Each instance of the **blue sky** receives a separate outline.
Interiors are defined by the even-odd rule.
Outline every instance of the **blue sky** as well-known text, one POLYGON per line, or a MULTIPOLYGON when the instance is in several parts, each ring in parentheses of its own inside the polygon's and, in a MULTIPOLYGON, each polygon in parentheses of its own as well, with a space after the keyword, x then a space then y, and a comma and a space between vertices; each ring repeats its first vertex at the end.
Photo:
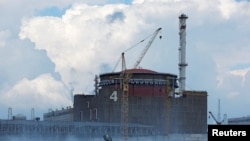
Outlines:
MULTIPOLYGON (((71 89, 76 93, 84 93, 89 94, 93 92, 94 75, 112 71, 119 57, 121 52, 140 41, 161 26, 163 39, 155 41, 141 62, 141 67, 150 69, 160 72, 166 72, 178 75, 178 49, 179 45, 178 16, 182 13, 188 14, 187 25, 187 61, 188 65, 186 71, 187 78, 186 83, 188 90, 204 90, 208 92, 208 109, 216 114, 218 98, 221 102, 221 114, 227 114, 229 118, 245 116, 250 114, 246 107, 250 106, 249 82, 250 59, 249 55, 250 49, 249 39, 250 35, 249 25, 250 21, 250 1, 218 0, 205 1, 201 0, 178 1, 154 0, 114 1, 84 0, 52 1, 46 0, 40 3, 36 3, 30 0, 14 3, 7 0, 2 0, 0 4, 2 22, 0 24, 0 79, 0 96, 1 100, 0 105, 0 120, 8 117, 7 109, 12 106, 13 114, 23 113, 29 117, 31 108, 35 108, 36 116, 41 117, 49 108, 56 109, 73 105, 72 100, 71 89)), ((127 67, 132 66, 142 48, 138 48, 132 52, 127 53, 127 67)), ((139 45, 145 47, 145 42, 139 45)), ((208 122, 213 122, 210 118, 208 122)))
MULTIPOLYGON (((46 7, 42 9, 39 9, 35 10, 35 11, 34 15, 39 16, 49 16, 60 17, 65 14, 65 11, 71 7, 70 3, 68 6, 61 8, 60 8, 56 6, 52 6, 46 7)), ((133 2, 130 0, 114 0, 116 1, 111 0, 109 1, 107 1, 107 3, 112 4, 116 4, 121 3, 130 5, 133 2)), ((102 3, 101 5, 103 5, 102 3)))
POLYGON ((61 17, 64 13, 65 15, 65 11, 69 8, 71 7, 69 6, 61 9, 55 6, 50 6, 52 7, 47 7, 43 9, 39 10, 36 10, 35 13, 36 16, 46 16, 61 17))

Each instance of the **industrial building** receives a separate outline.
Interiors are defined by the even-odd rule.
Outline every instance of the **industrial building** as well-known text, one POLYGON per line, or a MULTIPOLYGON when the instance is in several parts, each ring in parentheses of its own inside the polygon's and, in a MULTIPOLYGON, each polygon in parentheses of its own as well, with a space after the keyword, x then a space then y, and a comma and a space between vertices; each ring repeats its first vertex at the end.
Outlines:
MULTIPOLYGON (((207 93, 204 91, 183 91, 183 95, 180 97, 174 97, 175 89, 178 87, 177 82, 177 76, 172 74, 158 73, 150 70, 140 69, 130 70, 133 74, 129 82, 128 109, 128 123, 147 125, 153 126, 155 132, 160 134, 175 133, 206 133, 206 129, 207 117, 205 116, 207 112, 207 93)), ((121 73, 109 73, 100 75, 100 87, 98 95, 75 95, 74 102, 74 121, 86 121, 110 123, 121 123, 122 115, 121 103, 122 97, 121 80, 117 79, 121 73)))
POLYGON ((57 110, 51 110, 50 108, 49 112, 45 113, 44 112, 43 119, 45 121, 73 121, 73 107, 69 106, 65 108, 60 109, 62 110, 55 109, 57 110))
POLYGON ((24 120, 20 121, 0 121, 0 130, 3 135, 13 134, 18 135, 24 133, 34 134, 42 136, 64 136, 73 135, 81 138, 101 136, 105 134, 109 134, 122 140, 127 140, 132 137, 163 136, 169 137, 172 135, 182 136, 187 135, 200 135, 202 136, 194 136, 196 140, 205 141, 207 130, 207 92, 203 91, 185 90, 185 69, 187 65, 185 60, 186 38, 186 19, 188 18, 184 13, 179 16, 180 27, 179 25, 180 44, 179 53, 180 57, 179 68, 179 77, 174 74, 159 72, 154 70, 138 68, 138 65, 159 32, 161 28, 157 29, 139 58, 135 63, 134 68, 126 69, 125 67, 124 53, 122 53, 122 70, 117 72, 110 72, 98 75, 95 80, 95 95, 81 94, 74 94, 74 106, 59 110, 51 110, 44 114, 44 121, 29 121, 24 120))
POLYGON ((250 125, 250 116, 246 116, 242 117, 234 118, 229 118, 228 120, 228 124, 235 125, 250 125))

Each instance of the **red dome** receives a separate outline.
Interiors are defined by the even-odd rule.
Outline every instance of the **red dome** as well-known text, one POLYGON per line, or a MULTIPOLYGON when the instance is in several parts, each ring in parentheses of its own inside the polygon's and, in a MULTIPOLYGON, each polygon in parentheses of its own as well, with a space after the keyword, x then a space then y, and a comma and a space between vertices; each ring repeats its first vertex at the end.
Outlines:
POLYGON ((158 73, 156 72, 148 69, 138 68, 136 69, 130 69, 126 70, 127 72, 134 73, 158 73))

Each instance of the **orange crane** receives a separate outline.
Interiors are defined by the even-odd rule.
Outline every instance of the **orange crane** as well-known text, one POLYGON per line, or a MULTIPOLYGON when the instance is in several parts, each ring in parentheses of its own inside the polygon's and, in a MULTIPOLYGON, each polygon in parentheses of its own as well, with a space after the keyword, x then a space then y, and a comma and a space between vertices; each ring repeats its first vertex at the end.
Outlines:
MULTIPOLYGON (((125 61, 124 52, 122 54, 122 89, 121 106, 121 131, 123 139, 126 141, 128 140, 128 120, 129 106, 128 102, 129 88, 129 81, 132 76, 133 72, 126 70, 126 65, 125 61)), ((133 69, 137 68, 145 55, 149 48, 153 42, 158 33, 160 32, 162 28, 158 28, 152 35, 153 35, 144 49, 139 57, 135 63, 133 69)), ((161 38, 163 36, 160 36, 160 40, 161 38)), ((143 39, 141 42, 144 41, 143 39)))

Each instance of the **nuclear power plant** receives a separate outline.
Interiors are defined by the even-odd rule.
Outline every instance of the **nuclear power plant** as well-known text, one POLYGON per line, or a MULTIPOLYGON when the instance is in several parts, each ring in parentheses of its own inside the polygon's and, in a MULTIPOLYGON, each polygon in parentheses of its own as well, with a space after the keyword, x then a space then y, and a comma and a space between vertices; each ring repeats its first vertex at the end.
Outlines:
POLYGON ((187 61, 186 63, 186 25, 187 15, 181 14, 179 17, 179 35, 180 39, 179 48, 179 75, 162 72, 155 70, 138 68, 139 64, 162 28, 159 28, 153 33, 151 38, 136 62, 133 68, 126 69, 124 53, 121 53, 122 63, 122 70, 115 72, 109 72, 97 75, 94 82, 95 88, 95 95, 85 94, 74 94, 74 103, 73 107, 68 107, 64 109, 56 110, 51 110, 45 114, 42 121, 36 118, 33 120, 27 120, 22 116, 11 118, 7 120, 0 120, 0 139, 4 139, 8 137, 14 137, 25 136, 28 138, 33 138, 51 140, 63 140, 70 136, 78 140, 101 138, 107 134, 111 136, 114 141, 121 140, 134 140, 140 138, 149 138, 156 141, 161 140, 183 141, 188 140, 207 141, 207 99, 208 93, 204 90, 186 90, 185 86, 187 61))

